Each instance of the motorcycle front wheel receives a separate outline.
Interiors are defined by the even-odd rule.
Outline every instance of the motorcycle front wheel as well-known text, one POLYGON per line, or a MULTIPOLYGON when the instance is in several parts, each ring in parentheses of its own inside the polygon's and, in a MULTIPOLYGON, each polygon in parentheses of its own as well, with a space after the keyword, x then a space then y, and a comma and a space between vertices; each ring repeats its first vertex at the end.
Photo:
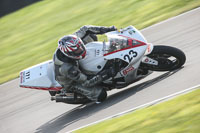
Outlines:
POLYGON ((186 57, 184 53, 184 52, 177 48, 169 46, 160 45, 156 45, 151 53, 152 54, 146 55, 149 57, 157 61, 158 61, 158 65, 149 65, 147 66, 149 70, 158 71, 171 71, 179 68, 184 65, 185 61, 186 61, 186 57))

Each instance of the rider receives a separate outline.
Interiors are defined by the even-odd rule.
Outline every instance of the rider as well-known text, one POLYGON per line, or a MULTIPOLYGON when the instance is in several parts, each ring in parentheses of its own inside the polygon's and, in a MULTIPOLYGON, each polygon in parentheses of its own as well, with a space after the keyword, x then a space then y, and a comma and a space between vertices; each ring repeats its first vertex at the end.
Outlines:
POLYGON ((117 30, 115 26, 108 27, 98 26, 87 25, 82 27, 77 31, 74 34, 65 36, 61 38, 58 42, 58 47, 55 52, 53 60, 54 60, 55 72, 55 77, 58 82, 63 86, 63 90, 67 91, 71 89, 71 88, 74 89, 85 96, 89 99, 93 101, 98 101, 100 102, 106 99, 107 95, 106 91, 101 87, 97 85, 102 81, 114 76, 117 73, 111 68, 104 70, 97 75, 89 79, 89 77, 80 71, 78 61, 79 60, 83 59, 86 55, 87 51, 84 45, 88 43, 93 41, 97 41, 96 33, 97 34, 104 34, 104 33, 117 30))

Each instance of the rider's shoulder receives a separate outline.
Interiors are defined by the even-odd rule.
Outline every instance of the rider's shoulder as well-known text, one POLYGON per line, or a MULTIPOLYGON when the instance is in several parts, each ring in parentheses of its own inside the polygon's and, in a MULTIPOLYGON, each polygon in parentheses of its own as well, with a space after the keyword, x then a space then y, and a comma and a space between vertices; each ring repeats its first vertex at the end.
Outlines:
POLYGON ((64 63, 73 63, 74 62, 73 59, 71 59, 67 57, 58 49, 57 49, 54 54, 53 59, 54 63, 57 65, 62 65, 64 63))
POLYGON ((91 28, 96 27, 98 26, 90 25, 85 25, 81 27, 80 30, 82 30, 86 31, 90 29, 91 28))

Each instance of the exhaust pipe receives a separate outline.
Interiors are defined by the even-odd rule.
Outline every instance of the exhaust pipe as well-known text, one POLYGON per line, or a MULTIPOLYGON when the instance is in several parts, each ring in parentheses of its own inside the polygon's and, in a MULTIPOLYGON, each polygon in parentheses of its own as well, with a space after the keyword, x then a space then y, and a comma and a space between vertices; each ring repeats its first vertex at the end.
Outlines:
POLYGON ((71 104, 85 104, 89 102, 91 102, 91 100, 90 100, 84 96, 74 93, 66 93, 66 95, 60 95, 52 96, 51 99, 53 102, 55 100, 57 102, 61 102, 71 104))

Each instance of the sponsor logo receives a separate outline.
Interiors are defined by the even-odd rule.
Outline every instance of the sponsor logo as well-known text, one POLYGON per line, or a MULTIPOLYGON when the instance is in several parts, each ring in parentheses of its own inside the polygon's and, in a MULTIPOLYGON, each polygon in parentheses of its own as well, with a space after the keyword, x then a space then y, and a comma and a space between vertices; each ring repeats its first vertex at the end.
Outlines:
POLYGON ((147 64, 149 61, 149 59, 147 58, 144 60, 147 64))
POLYGON ((123 69, 123 74, 126 75, 131 71, 134 70, 134 67, 132 66, 128 68, 124 70, 123 69))
POLYGON ((147 52, 150 53, 151 49, 151 45, 149 44, 148 43, 147 52))
POLYGON ((20 83, 24 83, 25 81, 25 72, 24 71, 20 73, 20 83))
POLYGON ((24 83, 26 81, 24 80, 30 79, 30 71, 24 72, 26 71, 24 71, 20 73, 20 83, 24 83))

